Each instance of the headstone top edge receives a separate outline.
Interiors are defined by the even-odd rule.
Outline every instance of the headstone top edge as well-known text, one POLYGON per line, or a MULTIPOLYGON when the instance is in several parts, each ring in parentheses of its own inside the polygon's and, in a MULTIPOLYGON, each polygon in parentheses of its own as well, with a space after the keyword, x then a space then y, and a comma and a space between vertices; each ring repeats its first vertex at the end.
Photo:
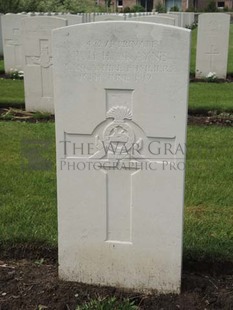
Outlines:
POLYGON ((41 20, 39 19, 43 20, 47 20, 45 19, 51 20, 51 18, 54 20, 64 20, 65 22, 66 18, 57 16, 48 16, 42 15, 44 16, 33 16, 25 17, 24 20, 29 20, 27 21, 36 20, 41 20))
POLYGON ((65 31, 70 29, 70 30, 76 27, 90 27, 90 25, 94 27, 97 27, 101 25, 108 24, 125 24, 125 25, 129 24, 146 25, 158 28, 163 28, 172 29, 181 32, 191 33, 191 30, 186 28, 182 28, 177 26, 163 24, 150 22, 130 20, 122 20, 118 21, 114 20, 109 20, 107 21, 103 21, 91 22, 79 24, 70 25, 66 27, 60 27, 62 28, 52 30, 53 33, 57 33, 59 31, 65 31))
POLYGON ((199 17, 202 16, 214 15, 215 16, 230 16, 230 14, 229 13, 219 12, 212 12, 214 13, 210 12, 206 13, 208 12, 204 13, 200 13, 199 16, 199 17))

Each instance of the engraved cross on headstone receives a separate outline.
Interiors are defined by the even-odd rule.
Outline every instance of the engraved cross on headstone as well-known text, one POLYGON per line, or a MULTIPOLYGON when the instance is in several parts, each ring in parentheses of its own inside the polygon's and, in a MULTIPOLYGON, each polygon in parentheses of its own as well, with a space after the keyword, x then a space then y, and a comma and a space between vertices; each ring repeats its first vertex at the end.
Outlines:
POLYGON ((52 58, 49 54, 49 45, 48 40, 40 40, 40 56, 26 56, 26 64, 35 66, 36 65, 40 66, 41 77, 41 81, 42 97, 51 97, 53 96, 52 91, 52 87, 51 82, 52 74, 51 70, 52 62, 52 58))
POLYGON ((175 142, 175 137, 158 137, 148 137, 137 124, 133 122, 133 90, 110 89, 112 90, 106 90, 106 121, 97 126, 93 133, 85 136, 72 133, 64 133, 64 141, 59 141, 64 143, 64 151, 65 159, 69 159, 74 160, 75 158, 81 161, 93 162, 97 162, 101 163, 101 172, 105 175, 106 189, 106 236, 105 241, 114 243, 131 244, 133 241, 132 237, 133 195, 133 181, 136 174, 140 173, 146 163, 150 163, 157 162, 161 165, 161 159, 157 160, 149 157, 143 153, 145 144, 152 139, 156 139, 161 142, 164 138, 169 142, 175 142), (74 154, 70 155, 66 148, 76 139, 78 145, 88 136, 89 141, 94 141, 95 149, 94 154, 87 158, 74 156, 74 154))
POLYGON ((91 158, 101 160, 105 164, 102 170, 106 177, 106 237, 106 242, 123 243, 131 244, 132 240, 132 181, 134 176, 139 170, 137 163, 132 157, 133 148, 136 142, 140 149, 141 138, 136 136, 132 124, 132 90, 106 90, 106 118, 110 121, 103 130, 97 133, 95 140, 97 151, 91 158))
POLYGON ((213 44, 211 44, 210 49, 210 50, 204 53, 207 55, 209 55, 209 64, 210 70, 212 70, 214 63, 214 58, 215 56, 220 54, 218 50, 215 48, 213 44))
POLYGON ((14 59, 14 65, 16 69, 22 65, 21 62, 22 62, 21 55, 21 43, 19 42, 20 30, 19 28, 13 28, 12 31, 12 38, 10 39, 5 39, 6 46, 10 47, 13 49, 14 59))

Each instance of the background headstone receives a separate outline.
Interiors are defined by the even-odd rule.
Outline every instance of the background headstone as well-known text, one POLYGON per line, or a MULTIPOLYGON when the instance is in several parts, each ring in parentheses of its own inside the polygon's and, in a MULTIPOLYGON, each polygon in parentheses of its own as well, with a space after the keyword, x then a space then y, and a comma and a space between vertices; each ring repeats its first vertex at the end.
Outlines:
POLYGON ((189 72, 190 30, 165 25, 139 22, 112 21, 73 26, 53 31, 54 79, 56 125, 59 243, 59 274, 61 279, 95 284, 119 286, 139 290, 148 290, 155 289, 162 293, 178 293, 180 289, 181 271, 184 184, 184 153, 176 150, 179 144, 184 147, 186 132, 187 107, 189 72), (165 154, 165 144, 170 145, 171 153, 165 154))
POLYGON ((21 20, 28 15, 22 14, 6 14, 1 17, 2 23, 3 48, 4 54, 4 62, 5 72, 10 72, 11 69, 21 71, 19 70, 23 70, 24 65, 24 61, 22 48, 21 25, 21 20))
POLYGON ((75 14, 63 14, 59 16, 56 16, 62 18, 67 19, 67 23, 68 27, 70 25, 79 24, 83 22, 83 17, 75 14))
POLYGON ((3 57, 3 45, 2 34, 2 30, 1 19, 3 15, 4 14, 0 14, 0 57, 3 57))
POLYGON ((162 16, 159 16, 159 14, 155 15, 150 15, 146 16, 134 17, 128 19, 129 21, 131 20, 145 22, 150 22, 154 23, 165 24, 175 26, 175 18, 166 17, 162 16))
POLYGON ((83 18, 83 23, 87 23, 95 21, 94 20, 94 16, 96 16, 92 13, 82 13, 78 14, 76 15, 80 15, 81 14, 81 15, 83 18))
POLYGON ((218 78, 226 79, 227 67, 228 54, 229 38, 230 16, 231 15, 222 13, 207 13, 199 15, 198 28, 197 42, 196 63, 196 78, 205 78, 210 73, 215 73, 218 78))
POLYGON ((174 11, 170 12, 167 14, 173 17, 176 16, 177 20, 177 26, 182 27, 183 27, 182 24, 182 19, 181 12, 172 12, 174 11))
POLYGON ((160 16, 161 18, 161 16, 170 18, 174 18, 175 20, 175 26, 180 27, 180 23, 179 16, 171 14, 165 13, 167 14, 163 13, 159 13, 158 16, 160 16))
POLYGON ((52 70, 53 65, 51 43, 51 33, 53 29, 63 27, 67 25, 67 20, 62 18, 46 16, 28 17, 22 20, 22 27, 23 47, 25 60, 24 75, 25 101, 25 106, 27 111, 36 111, 54 113, 53 89, 52 70))
POLYGON ((170 12, 169 15, 174 17, 175 15, 178 19, 178 26, 186 28, 184 27, 191 27, 193 25, 194 21, 194 13, 192 12, 170 12))
POLYGON ((106 21, 110 20, 108 21, 113 20, 113 21, 116 20, 125 20, 125 16, 121 15, 107 14, 103 14, 105 15, 94 15, 94 21, 106 21))
POLYGON ((194 12, 182 12, 181 19, 181 26, 184 27, 190 27, 194 24, 195 20, 194 12))

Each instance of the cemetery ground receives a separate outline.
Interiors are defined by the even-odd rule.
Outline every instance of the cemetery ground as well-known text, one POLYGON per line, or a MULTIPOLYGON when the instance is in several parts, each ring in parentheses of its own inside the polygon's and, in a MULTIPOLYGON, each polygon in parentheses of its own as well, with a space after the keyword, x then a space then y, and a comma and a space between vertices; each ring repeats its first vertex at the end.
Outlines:
MULTIPOLYGON (((0 234, 1 238, 0 273, 0 301, 1 309, 44 309, 39 306, 47 306, 51 309, 73 309, 79 304, 84 304, 97 299, 104 299, 105 308, 100 308, 101 302, 95 308, 94 301, 82 309, 129 309, 133 309, 131 302, 143 309, 231 309, 233 304, 233 261, 232 204, 233 200, 232 187, 233 172, 232 141, 232 123, 226 123, 215 125, 188 125, 188 136, 185 211, 184 258, 184 268, 182 280, 182 293, 179 297, 170 295, 159 297, 135 294, 111 288, 101 288, 78 284, 60 282, 57 278, 56 176, 55 171, 55 134, 53 121, 41 121, 34 119, 35 123, 26 122, 18 119, 18 121, 0 121, 1 165, 1 186, 0 190, 1 202, 1 219, 0 234), (27 141, 46 141, 47 145, 42 154, 43 158, 47 159, 51 166, 47 171, 32 171, 25 161, 27 141), (115 296, 117 301, 105 298, 115 296), (123 302, 124 298, 129 298, 130 302, 123 302)), ((214 86, 218 87, 224 84, 202 83, 203 87, 214 86)), ((23 81, 8 81, 15 85, 23 81)), ((230 102, 227 109, 230 114, 230 102)))
MULTIPOLYGON (((233 220, 231 207, 233 199, 232 188, 233 163, 232 152, 232 127, 220 126, 188 126, 187 166, 186 185, 184 251, 184 268, 182 280, 182 293, 179 297, 170 295, 159 297, 135 294, 111 288, 102 288, 58 281, 57 270, 56 184, 54 126, 53 122, 36 123, 3 121, 0 123, 1 159, 1 186, 0 190, 1 202, 1 219, 0 234, 1 238, 0 273, 0 301, 1 309, 42 309, 39 305, 47 306, 51 309, 73 309, 76 305, 84 303, 94 299, 116 296, 119 303, 115 309, 133 309, 132 305, 122 304, 122 298, 128 298, 142 309, 231 309, 233 302, 232 296, 233 284, 233 260, 232 251, 233 243, 232 224, 233 220), (47 171, 31 170, 25 161, 28 141, 47 141, 47 147, 43 149, 42 156, 52 164, 47 171)), ((82 309, 113 309, 113 306, 102 308, 98 308, 87 306, 82 309)))
MULTIPOLYGON (((54 120, 50 115, 41 113, 24 113, 24 102, 23 81, 6 79, 3 73, 0 79, 0 158, 1 162, 0 181, 0 310, 13 309, 111 309, 222 309, 233 309, 233 215, 232 211, 233 201, 233 158, 232 154, 233 118, 233 85, 231 78, 233 71, 233 29, 231 25, 230 53, 228 65, 228 81, 190 82, 189 111, 189 123, 187 135, 187 155, 185 197, 183 267, 181 295, 156 296, 156 294, 139 294, 114 288, 102 287, 59 281, 57 274, 57 224, 55 150, 55 137, 54 120), (34 153, 30 147, 33 142, 37 142, 34 153), (46 164, 42 170, 40 159, 46 164), (34 169, 38 163, 41 169, 34 169)), ((191 77, 195 66, 195 44, 193 43, 191 62, 191 77)), ((193 30, 193 42, 196 41, 196 30, 193 30)), ((0 72, 3 72, 3 61, 0 61, 0 72)))

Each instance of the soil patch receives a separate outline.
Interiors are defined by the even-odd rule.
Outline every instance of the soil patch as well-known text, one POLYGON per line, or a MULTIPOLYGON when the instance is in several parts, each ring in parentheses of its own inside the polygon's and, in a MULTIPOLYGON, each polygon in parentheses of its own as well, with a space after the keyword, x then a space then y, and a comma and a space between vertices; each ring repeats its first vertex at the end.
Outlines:
POLYGON ((0 108, 0 120, 7 121, 20 121, 33 123, 42 122, 54 121, 54 115, 48 114, 50 113, 34 112, 30 112, 23 110, 15 108, 10 108, 0 108))
POLYGON ((24 259, 19 260, 3 259, 0 262, 0 310, 21 310, 45 309, 68 310, 75 309, 78 305, 89 302, 92 299, 103 298, 115 296, 118 299, 128 298, 136 303, 139 309, 148 310, 165 309, 163 310, 176 309, 194 310, 203 309, 233 309, 233 277, 232 268, 228 273, 213 275, 206 273, 191 272, 185 269, 182 276, 182 290, 180 295, 164 295, 156 296, 156 294, 141 294, 110 287, 103 287, 71 282, 65 282, 58 279, 57 265, 56 261, 46 260, 28 260, 24 259))
MULTIPOLYGON (((0 108, 0 120, 5 121, 20 121, 33 123, 42 122, 54 121, 54 116, 48 113, 32 112, 27 112, 27 111, 15 108, 0 108)), ((188 124, 203 125, 208 125, 206 126, 215 125, 233 127, 233 114, 224 112, 219 114, 211 111, 205 113, 191 113, 188 117, 188 124)))
POLYGON ((223 113, 223 114, 216 115, 212 116, 198 115, 189 115, 188 118, 188 124, 197 125, 204 125, 209 126, 214 125, 232 127, 233 125, 233 115, 228 115, 223 113))

